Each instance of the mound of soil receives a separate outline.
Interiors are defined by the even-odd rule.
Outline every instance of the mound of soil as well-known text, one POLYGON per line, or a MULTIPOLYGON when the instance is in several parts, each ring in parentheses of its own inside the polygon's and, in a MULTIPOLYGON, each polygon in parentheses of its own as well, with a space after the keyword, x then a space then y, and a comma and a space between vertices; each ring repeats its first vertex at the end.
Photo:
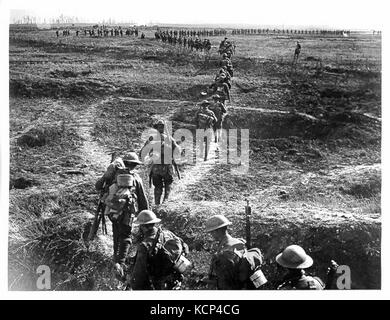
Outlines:
POLYGON ((34 186, 39 186, 41 183, 38 181, 34 179, 30 179, 22 177, 18 177, 20 178, 12 179, 10 181, 10 190, 11 188, 20 189, 25 189, 34 186))
POLYGON ((34 129, 36 128, 32 129, 27 133, 18 138, 17 143, 21 146, 26 146, 31 147, 31 148, 44 146, 47 143, 49 138, 44 129, 34 129))

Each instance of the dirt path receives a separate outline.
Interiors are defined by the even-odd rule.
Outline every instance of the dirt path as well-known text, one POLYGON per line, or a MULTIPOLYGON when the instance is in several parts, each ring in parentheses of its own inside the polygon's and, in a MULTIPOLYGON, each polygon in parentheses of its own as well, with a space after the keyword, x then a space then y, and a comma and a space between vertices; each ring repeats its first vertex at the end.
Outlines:
MULTIPOLYGON (((171 103, 190 104, 194 104, 197 103, 193 101, 181 100, 157 99, 142 98, 124 97, 119 97, 118 99, 122 101, 135 101, 150 102, 171 103)), ((288 114, 291 112, 279 110, 273 109, 256 108, 252 107, 245 107, 230 105, 227 106, 228 110, 229 109, 252 111, 264 113, 271 113, 288 114)), ((313 116, 310 115, 305 113, 297 112, 296 114, 306 118, 314 121, 318 121, 318 119, 313 116)))
MULTIPOLYGON (((110 152, 97 143, 92 134, 94 127, 94 121, 99 107, 112 100, 114 98, 110 97, 89 106, 80 113, 74 114, 72 127, 76 129, 79 135, 84 141, 80 151, 80 155, 84 160, 86 167, 84 171, 85 173, 83 179, 94 185, 97 179, 105 170, 110 163, 111 157, 110 152)), ((94 251, 98 251, 105 254, 108 257, 112 255, 112 232, 111 223, 107 223, 107 235, 103 235, 100 227, 96 239, 89 245, 89 250, 94 251)))

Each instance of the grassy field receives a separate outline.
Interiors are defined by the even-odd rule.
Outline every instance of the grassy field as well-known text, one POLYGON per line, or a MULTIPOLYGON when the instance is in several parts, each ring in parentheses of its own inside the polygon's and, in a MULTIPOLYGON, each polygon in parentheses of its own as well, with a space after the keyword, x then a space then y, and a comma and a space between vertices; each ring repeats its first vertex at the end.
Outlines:
MULTIPOLYGON (((245 198, 252 206, 252 243, 263 250, 266 260, 264 268, 271 289, 278 277, 274 256, 291 243, 301 244, 314 258, 313 272, 323 277, 330 259, 351 266, 353 289, 380 288, 381 189, 381 38, 359 34, 348 37, 303 35, 289 36, 273 35, 231 36, 238 46, 233 59, 235 74, 225 128, 250 129, 250 165, 247 174, 233 175, 230 164, 200 163, 181 166, 183 179, 175 182, 172 198, 157 210, 166 227, 183 237, 190 245, 194 268, 185 281, 185 289, 204 289, 196 280, 208 269, 211 241, 203 231, 205 218, 215 213, 223 213, 234 222, 231 232, 236 236, 245 237, 245 198), (297 65, 290 64, 297 39, 302 44, 302 51, 297 65)), ((221 38, 213 37, 210 57, 155 41, 151 30, 146 33, 146 39, 123 38, 55 37, 55 31, 14 32, 10 31, 10 183, 9 290, 35 290, 36 266, 47 263, 53 271, 53 290, 114 290, 118 285, 111 275, 111 238, 100 234, 92 247, 87 248, 83 241, 98 199, 92 186, 108 165, 112 149, 140 150, 142 131, 160 116, 173 121, 173 128, 194 128, 195 103, 202 99, 200 92, 213 81, 219 59, 217 48, 221 38)), ((147 188, 149 199, 153 200, 153 191, 147 188)), ((146 178, 145 168, 139 171, 146 178)))

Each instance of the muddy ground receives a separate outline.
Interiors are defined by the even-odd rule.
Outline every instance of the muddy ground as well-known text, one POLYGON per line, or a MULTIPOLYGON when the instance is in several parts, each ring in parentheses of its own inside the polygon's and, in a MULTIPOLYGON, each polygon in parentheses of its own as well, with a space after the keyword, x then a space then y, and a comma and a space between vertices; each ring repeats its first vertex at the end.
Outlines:
MULTIPOLYGON (((232 37, 238 46, 233 61, 235 68, 229 113, 224 123, 225 129, 249 129, 249 171, 238 175, 231 170, 236 165, 216 162, 214 143, 210 161, 181 165, 182 181, 176 179, 172 199, 156 210, 166 227, 183 237, 190 245, 194 268, 186 278, 185 289, 205 289, 198 279, 207 272, 212 247, 210 239, 204 232, 204 222, 211 214, 222 213, 233 221, 232 235, 245 237, 245 199, 249 200, 252 210, 251 222, 252 244, 262 249, 265 256, 264 271, 269 280, 268 289, 273 288, 279 275, 273 258, 286 246, 295 243, 303 246, 316 261, 310 271, 324 277, 330 259, 349 266, 352 273, 352 287, 356 289, 381 288, 381 39, 370 35, 353 35, 347 38, 299 35, 302 51, 298 65, 291 64, 296 37, 269 35, 232 37)), ((211 38, 213 46, 209 57, 155 41, 149 31, 146 39, 123 38, 55 37, 55 31, 21 32, 10 30, 10 179, 9 290, 36 290, 36 267, 44 263, 52 269, 52 290, 116 290, 119 284, 111 275, 112 235, 101 235, 87 248, 84 242, 97 202, 94 183, 107 167, 113 150, 139 150, 142 144, 141 133, 159 117, 172 121, 174 130, 181 128, 194 129, 193 117, 200 94, 213 80, 217 67, 219 38, 211 38)), ((153 190, 147 187, 149 201, 153 201, 153 190)), ((146 168, 140 168, 140 174, 146 179, 146 168)))

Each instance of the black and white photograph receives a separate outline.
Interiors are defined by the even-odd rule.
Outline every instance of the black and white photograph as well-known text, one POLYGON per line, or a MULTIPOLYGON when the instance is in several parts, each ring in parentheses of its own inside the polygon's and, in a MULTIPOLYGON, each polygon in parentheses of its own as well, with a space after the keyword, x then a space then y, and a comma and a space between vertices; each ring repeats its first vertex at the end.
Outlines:
POLYGON ((6 100, 1 107, 9 111, 3 116, 1 184, 5 257, 8 292, 28 292, 32 297, 40 291, 121 292, 129 299, 144 291, 193 291, 193 300, 203 296, 219 299, 221 294, 252 295, 265 290, 270 299, 280 291, 323 290, 339 294, 359 290, 380 290, 384 288, 382 209, 383 192, 382 181, 382 34, 384 27, 383 1, 220 1, 81 1, 69 0, 58 2, 21 0, 4 3, 6 49, 2 93, 6 100))

